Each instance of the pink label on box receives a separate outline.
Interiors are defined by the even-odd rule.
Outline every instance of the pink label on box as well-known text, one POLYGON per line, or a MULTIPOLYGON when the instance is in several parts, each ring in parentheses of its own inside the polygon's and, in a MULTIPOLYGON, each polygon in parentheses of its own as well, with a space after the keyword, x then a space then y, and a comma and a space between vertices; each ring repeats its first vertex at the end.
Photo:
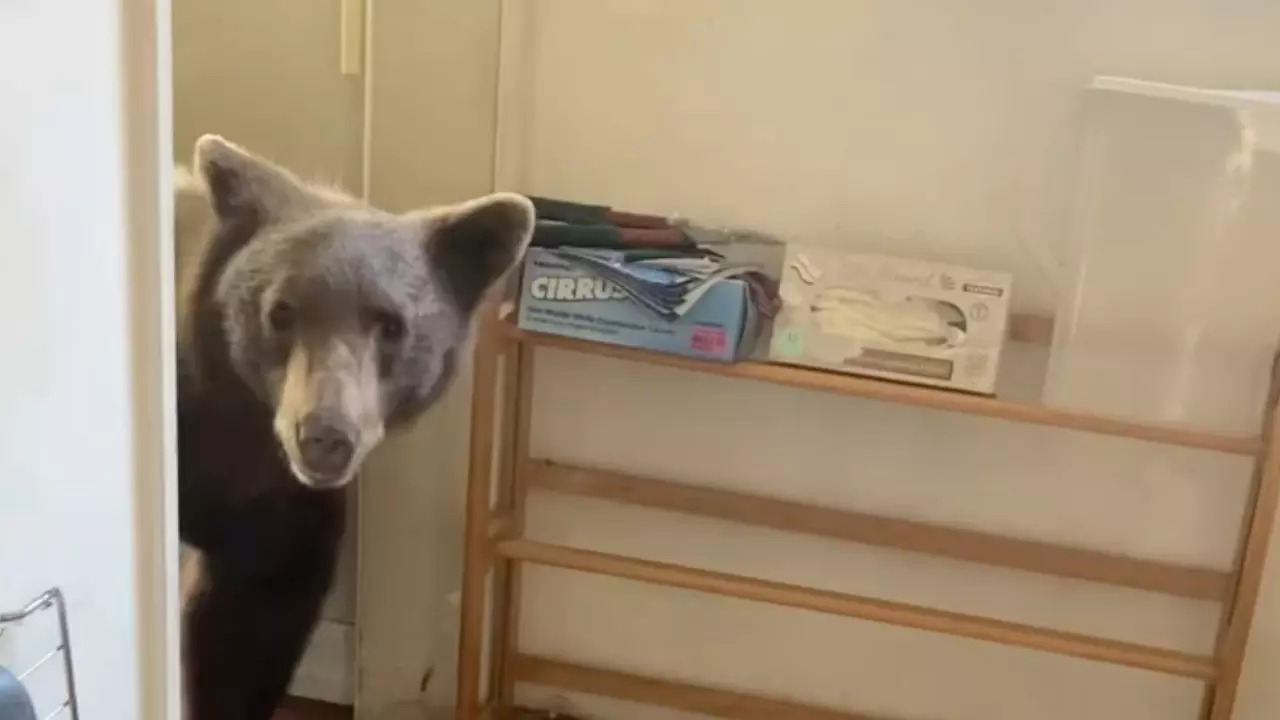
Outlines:
POLYGON ((692 329, 690 341, 691 349, 700 353, 715 354, 724 354, 727 344, 727 334, 724 328, 708 326, 699 326, 692 329))

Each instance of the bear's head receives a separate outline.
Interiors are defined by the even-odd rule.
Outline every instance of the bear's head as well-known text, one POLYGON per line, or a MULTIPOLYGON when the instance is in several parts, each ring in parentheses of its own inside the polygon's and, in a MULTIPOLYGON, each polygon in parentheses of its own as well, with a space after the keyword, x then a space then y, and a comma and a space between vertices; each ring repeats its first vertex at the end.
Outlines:
POLYGON ((202 312, 216 314, 230 370, 270 409, 274 433, 295 477, 309 487, 329 489, 345 486, 386 432, 413 419, 437 398, 453 375, 453 354, 464 342, 473 312, 488 293, 522 258, 534 226, 533 205, 522 196, 502 192, 455 205, 395 214, 379 211, 337 190, 302 181, 292 173, 217 136, 204 136, 196 143, 193 174, 208 202, 212 220, 195 284, 202 312))

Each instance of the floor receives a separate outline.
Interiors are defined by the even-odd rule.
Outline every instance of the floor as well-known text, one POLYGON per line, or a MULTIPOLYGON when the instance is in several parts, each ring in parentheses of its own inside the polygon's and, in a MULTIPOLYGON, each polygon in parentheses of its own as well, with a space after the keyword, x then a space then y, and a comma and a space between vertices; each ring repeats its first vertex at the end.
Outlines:
POLYGON ((351 720, 353 714, 350 706, 339 706, 312 700, 297 698, 289 698, 276 714, 274 720, 351 720))

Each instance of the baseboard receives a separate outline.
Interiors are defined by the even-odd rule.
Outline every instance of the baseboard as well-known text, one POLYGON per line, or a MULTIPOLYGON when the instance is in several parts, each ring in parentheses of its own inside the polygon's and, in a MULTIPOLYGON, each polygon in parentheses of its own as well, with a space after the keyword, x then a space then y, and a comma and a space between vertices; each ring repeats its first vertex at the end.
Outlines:
POLYGON ((355 642, 354 625, 326 620, 320 623, 316 630, 289 689, 289 693, 294 696, 343 705, 352 705, 354 701, 354 654, 355 642))

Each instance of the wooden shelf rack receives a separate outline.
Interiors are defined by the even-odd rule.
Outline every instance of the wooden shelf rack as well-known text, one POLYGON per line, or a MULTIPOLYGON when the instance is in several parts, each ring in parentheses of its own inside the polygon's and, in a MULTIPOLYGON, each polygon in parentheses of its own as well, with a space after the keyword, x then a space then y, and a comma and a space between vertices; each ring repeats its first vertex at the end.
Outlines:
MULTIPOLYGON (((1236 436, 1171 425, 1128 421, 1080 412, 791 367, 757 363, 722 364, 520 331, 490 311, 482 323, 475 356, 457 718, 475 720, 512 703, 515 684, 523 682, 647 703, 736 720, 871 720, 867 716, 579 665, 522 653, 517 646, 522 565, 530 563, 802 609, 1064 655, 1203 681, 1202 718, 1212 720, 1231 718, 1272 526, 1280 496, 1280 453, 1275 453, 1280 425, 1274 422, 1280 379, 1276 366, 1259 436, 1236 436), (690 371, 1045 426, 1256 458, 1251 488, 1232 571, 1191 567, 992 534, 562 464, 529 456, 535 354, 538 348, 553 348, 690 371), (538 542, 523 537, 525 497, 533 489, 582 496, 996 566, 1215 602, 1221 605, 1219 630, 1213 655, 1200 655, 931 608, 538 542), (483 698, 485 630, 489 630, 488 694, 483 698), (492 602, 486 606, 486 587, 492 571, 492 602)), ((1011 328, 1044 328, 1043 318, 1014 318, 1011 328)), ((1020 339, 1045 342, 1048 334, 1038 330, 1020 339)))

